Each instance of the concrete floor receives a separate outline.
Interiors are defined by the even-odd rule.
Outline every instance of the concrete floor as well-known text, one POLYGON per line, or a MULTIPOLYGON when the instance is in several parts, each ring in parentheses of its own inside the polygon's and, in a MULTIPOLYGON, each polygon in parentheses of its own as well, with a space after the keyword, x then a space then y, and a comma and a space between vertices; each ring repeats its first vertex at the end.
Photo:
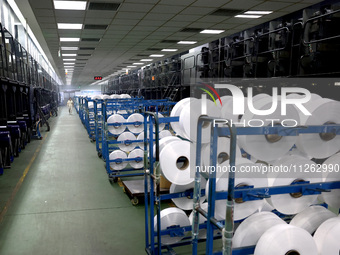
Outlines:
POLYGON ((0 177, 0 202, 3 218, 0 228, 0 254, 9 255, 39 255, 54 254, 58 255, 115 254, 146 254, 144 250, 144 206, 132 206, 129 198, 122 192, 122 188, 116 184, 111 185, 108 180, 104 166, 104 162, 98 158, 94 143, 90 142, 85 129, 76 113, 69 115, 66 108, 61 108, 58 117, 51 120, 51 130, 48 134, 43 132, 45 139, 32 141, 14 162, 11 169, 5 170, 5 174, 0 177), (4 207, 8 202, 15 187, 25 169, 29 171, 20 188, 12 200, 7 212, 4 214, 4 207), (41 150, 37 153, 34 161, 29 168, 29 163, 41 144, 41 150))

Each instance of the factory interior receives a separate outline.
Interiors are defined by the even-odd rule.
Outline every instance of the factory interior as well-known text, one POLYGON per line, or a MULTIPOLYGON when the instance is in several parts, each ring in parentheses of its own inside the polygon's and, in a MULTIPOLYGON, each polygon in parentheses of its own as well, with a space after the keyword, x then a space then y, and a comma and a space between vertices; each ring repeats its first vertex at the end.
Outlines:
POLYGON ((0 7, 0 255, 106 255, 110 254, 191 255, 340 255, 340 28, 340 0, 43 0, 2 0, 0 7))

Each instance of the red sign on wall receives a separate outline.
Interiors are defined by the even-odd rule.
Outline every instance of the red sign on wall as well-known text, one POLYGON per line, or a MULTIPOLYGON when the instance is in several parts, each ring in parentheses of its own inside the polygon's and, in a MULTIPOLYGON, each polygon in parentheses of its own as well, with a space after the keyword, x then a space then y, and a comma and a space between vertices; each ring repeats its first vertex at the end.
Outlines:
POLYGON ((94 80, 102 80, 102 76, 96 76, 95 75, 94 80))

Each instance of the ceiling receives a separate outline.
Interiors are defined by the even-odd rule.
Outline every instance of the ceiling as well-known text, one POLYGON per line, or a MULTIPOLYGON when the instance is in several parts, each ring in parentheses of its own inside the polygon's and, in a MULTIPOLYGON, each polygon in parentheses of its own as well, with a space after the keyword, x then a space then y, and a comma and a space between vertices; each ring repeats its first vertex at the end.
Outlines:
MULTIPOLYGON (((17 4, 45 52, 51 63, 65 83, 65 75, 63 59, 68 58, 76 58, 71 84, 77 86, 88 85, 94 82, 94 76, 107 76, 125 68, 141 59, 148 58, 150 54, 165 54, 164 58, 174 55, 174 52, 160 52, 165 48, 176 48, 178 53, 214 40, 243 30, 306 7, 319 2, 318 0, 284 0, 280 1, 246 0, 111 0, 87 0, 87 7, 86 11, 64 10, 54 10, 53 0, 16 0, 17 4), (234 18, 235 13, 230 16, 210 15, 219 8, 237 10, 241 13, 248 10, 274 11, 273 13, 254 19, 234 18), (224 29, 224 33, 218 35, 202 34, 196 31, 190 32, 179 32, 185 28, 216 29, 224 29), (117 10, 88 10, 95 3, 116 3, 120 5, 117 10), (80 30, 57 29, 57 23, 80 23, 86 25, 80 30), (64 46, 79 47, 77 51, 61 51, 62 54, 76 53, 77 57, 58 57, 59 48, 64 46), (60 37, 81 37, 80 42, 60 42, 60 37), (198 41, 195 45, 180 45, 176 43, 180 40, 198 41)), ((155 62, 163 58, 153 58, 155 62)))

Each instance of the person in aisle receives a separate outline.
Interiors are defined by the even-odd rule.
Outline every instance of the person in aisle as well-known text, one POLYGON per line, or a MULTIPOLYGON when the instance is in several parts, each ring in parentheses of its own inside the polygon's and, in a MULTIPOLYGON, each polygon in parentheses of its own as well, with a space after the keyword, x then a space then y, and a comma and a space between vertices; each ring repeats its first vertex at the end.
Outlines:
POLYGON ((67 105, 69 109, 69 114, 72 114, 73 102, 71 98, 69 98, 68 102, 67 100, 67 105))

